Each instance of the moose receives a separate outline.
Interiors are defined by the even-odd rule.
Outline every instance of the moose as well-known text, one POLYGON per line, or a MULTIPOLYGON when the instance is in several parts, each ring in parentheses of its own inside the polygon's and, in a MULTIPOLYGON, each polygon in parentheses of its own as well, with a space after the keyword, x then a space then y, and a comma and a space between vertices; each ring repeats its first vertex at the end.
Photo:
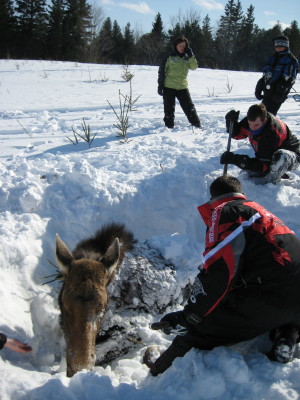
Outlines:
POLYGON ((84 369, 93 370, 96 358, 96 338, 100 330, 101 325, 108 303, 108 295, 107 288, 120 268, 126 252, 132 251, 136 242, 132 233, 126 229, 124 224, 112 222, 96 232, 93 237, 80 241, 72 252, 56 233, 56 257, 63 279, 63 284, 58 298, 61 315, 61 325, 65 336, 66 346, 67 376, 72 377, 75 373, 84 369))

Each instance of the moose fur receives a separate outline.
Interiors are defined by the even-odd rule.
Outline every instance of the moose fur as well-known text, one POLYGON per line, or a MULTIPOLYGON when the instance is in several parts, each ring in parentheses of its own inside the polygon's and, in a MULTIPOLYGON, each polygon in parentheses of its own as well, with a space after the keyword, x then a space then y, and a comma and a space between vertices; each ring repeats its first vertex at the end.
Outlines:
POLYGON ((108 302, 107 287, 114 277, 116 273, 120 268, 126 252, 131 251, 136 243, 132 233, 126 230, 124 224, 112 223, 98 230, 94 236, 78 243, 73 252, 69 250, 66 244, 56 234, 56 257, 64 279, 62 288, 59 297, 59 304, 61 312, 61 322, 65 337, 66 345, 67 377, 71 377, 77 372, 83 369, 93 370, 95 364, 96 354, 95 343, 108 302))

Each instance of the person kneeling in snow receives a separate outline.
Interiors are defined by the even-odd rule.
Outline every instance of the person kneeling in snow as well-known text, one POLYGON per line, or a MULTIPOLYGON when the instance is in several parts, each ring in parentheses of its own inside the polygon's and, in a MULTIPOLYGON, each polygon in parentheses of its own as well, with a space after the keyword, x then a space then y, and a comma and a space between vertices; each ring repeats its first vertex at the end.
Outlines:
POLYGON ((220 161, 221 164, 233 164, 248 172, 250 177, 263 177, 266 183, 270 182, 276 184, 282 179, 288 179, 289 177, 286 172, 298 168, 300 161, 300 142, 296 136, 292 134, 288 126, 283 122, 268 112, 267 112, 264 104, 255 104, 248 109, 247 116, 238 123, 239 111, 232 110, 225 115, 227 132, 230 132, 231 126, 231 137, 237 140, 248 138, 255 152, 255 158, 251 158, 247 155, 241 155, 228 151, 224 152, 221 156, 220 161))
POLYGON ((290 229, 274 215, 259 204, 247 199, 243 193, 240 181, 233 176, 225 175, 213 181, 210 187, 211 200, 198 208, 207 227, 206 246, 203 256, 203 264, 193 286, 191 296, 183 310, 167 314, 161 320, 162 331, 167 334, 177 333, 170 347, 154 361, 151 357, 155 350, 155 346, 150 346, 144 356, 144 361, 154 376, 168 369, 176 357, 181 357, 192 348, 208 350, 218 346, 230 345, 254 338, 271 330, 270 338, 275 341, 268 357, 272 360, 285 363, 291 361, 299 338, 300 320, 300 241, 290 229))

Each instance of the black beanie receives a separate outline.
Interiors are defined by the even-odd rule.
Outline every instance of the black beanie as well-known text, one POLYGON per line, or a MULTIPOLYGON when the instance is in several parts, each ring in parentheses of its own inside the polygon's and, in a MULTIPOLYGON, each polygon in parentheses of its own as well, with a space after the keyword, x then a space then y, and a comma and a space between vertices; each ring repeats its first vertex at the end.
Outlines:
POLYGON ((289 48, 289 40, 287 36, 283 35, 282 35, 273 39, 274 47, 284 47, 289 48))

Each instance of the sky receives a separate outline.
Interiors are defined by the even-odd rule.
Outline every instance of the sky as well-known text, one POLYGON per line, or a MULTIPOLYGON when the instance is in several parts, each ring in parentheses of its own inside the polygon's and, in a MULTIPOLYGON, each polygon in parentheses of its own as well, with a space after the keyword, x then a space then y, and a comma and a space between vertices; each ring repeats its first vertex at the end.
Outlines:
MULTIPOLYGON (((165 28, 172 27, 172 19, 178 17, 179 13, 184 16, 192 9, 199 13, 202 19, 208 14, 211 19, 211 24, 214 29, 221 15, 224 15, 224 8, 227 2, 223 0, 129 0, 125 1, 119 0, 95 0, 95 4, 103 6, 105 17, 109 17, 113 20, 117 20, 122 29, 129 21, 133 29, 137 28, 141 32, 146 33, 151 30, 154 19, 158 12, 161 14, 165 28)), ((251 4, 254 6, 255 23, 261 28, 268 29, 272 27, 279 21, 283 28, 289 26, 291 22, 300 16, 300 0, 287 0, 285 3, 280 0, 252 0, 241 0, 242 7, 244 15, 251 4)))
MULTIPOLYGON (((188 78, 191 95, 204 130, 192 129, 179 105, 176 105, 175 126, 171 131, 163 125, 163 100, 157 93, 157 66, 130 66, 133 76, 131 84, 121 79, 125 68, 121 65, 104 65, 73 62, 14 60, 0 60, 0 303, 2 307, 0 318, 0 332, 30 344, 34 350, 27 354, 15 353, 5 348, 0 351, 0 400, 7 400, 259 400, 300 400, 300 345, 293 361, 285 365, 270 361, 265 354, 272 346, 267 332, 255 339, 232 346, 207 351, 191 350, 182 358, 178 358, 166 372, 153 378, 142 359, 148 345, 158 345, 162 351, 168 347, 174 337, 151 329, 150 324, 169 312, 181 309, 186 301, 186 287, 195 280, 205 246, 206 228, 196 207, 209 200, 209 185, 224 172, 219 160, 228 143, 224 115, 232 109, 240 110, 240 119, 245 116, 250 105, 257 102, 253 94, 255 85, 262 73, 201 69, 189 72, 188 78), (102 326, 103 335, 111 327, 118 327, 112 339, 104 341, 96 347, 97 358, 102 360, 114 352, 117 358, 105 365, 95 367, 93 372, 83 370, 71 378, 66 378, 65 346, 59 319, 58 295, 62 281, 49 282, 55 271, 55 236, 56 232, 71 250, 82 240, 91 236, 105 224, 112 221, 124 223, 138 241, 135 250, 127 254, 120 271, 109 288, 110 301, 102 326), (128 116, 129 125, 125 138, 119 136, 117 116, 120 112, 120 91, 125 99, 132 87, 132 99, 138 98, 128 116), (83 120, 90 129, 91 136, 96 135, 90 146, 77 133, 83 134, 83 120)), ((277 184, 260 184, 236 167, 229 165, 228 172, 240 179, 247 198, 259 203, 272 212, 300 237, 300 169, 289 172, 290 178, 277 184)), ((290 96, 279 110, 278 115, 300 139, 299 103, 290 96)), ((232 140, 231 151, 254 156, 248 140, 232 140)), ((300 82, 298 77, 294 88, 300 91, 300 82)))

